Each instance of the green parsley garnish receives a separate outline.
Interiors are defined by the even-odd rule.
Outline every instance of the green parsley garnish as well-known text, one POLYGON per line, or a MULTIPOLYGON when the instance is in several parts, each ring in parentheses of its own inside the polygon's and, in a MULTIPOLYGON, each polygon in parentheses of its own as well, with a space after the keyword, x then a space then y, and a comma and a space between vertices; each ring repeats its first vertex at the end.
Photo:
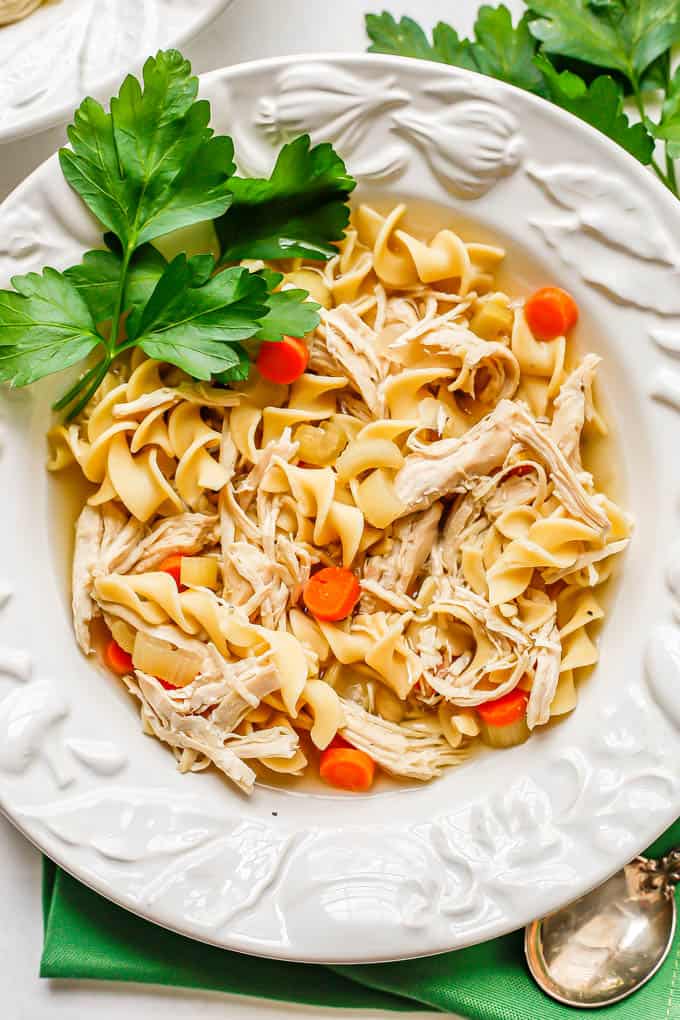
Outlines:
POLYGON ((222 246, 222 262, 245 258, 273 259, 295 257, 324 261, 336 253, 331 242, 342 237, 348 222, 347 196, 356 184, 331 145, 326 143, 310 149, 309 136, 302 136, 282 148, 269 179, 243 179, 235 176, 228 182, 233 201, 216 223, 216 230, 222 246))
POLYGON ((248 341, 279 341, 285 335, 302 337, 318 325, 318 307, 299 287, 278 291, 283 275, 267 270, 253 272, 233 264, 240 260, 297 257, 327 260, 334 252, 333 242, 341 239, 349 217, 347 198, 355 183, 330 145, 311 146, 307 135, 283 146, 269 180, 236 177, 233 140, 211 131, 209 102, 197 99, 198 81, 182 54, 170 49, 146 61, 142 83, 128 75, 108 111, 90 97, 83 101, 67 134, 72 147, 60 150, 60 165, 67 181, 103 225, 106 248, 85 253, 80 265, 59 272, 52 268, 12 279, 13 291, 0 291, 0 380, 22 387, 92 356, 94 362, 54 406, 75 417, 92 397, 116 356, 139 346, 148 356, 176 365, 194 378, 222 383, 247 378, 251 361, 248 341), (222 247, 218 263, 211 254, 177 255, 169 263, 151 242, 169 232, 212 219, 222 247))
POLYGON ((417 22, 405 16, 398 21, 388 12, 365 16, 371 51, 427 59, 479 71, 546 98, 609 136, 644 164, 648 164, 667 187, 679 196, 674 161, 680 153, 680 76, 671 76, 671 47, 680 40, 680 0, 527 0, 527 11, 515 26, 505 5, 480 7, 472 39, 460 38, 454 28, 442 22, 435 26, 431 41, 417 22), (651 90, 661 90, 664 97, 663 112, 658 124, 648 116, 645 107, 651 90), (624 111, 624 97, 632 98, 642 121, 631 125, 624 111), (665 143, 666 163, 663 169, 654 156, 655 140, 665 143))

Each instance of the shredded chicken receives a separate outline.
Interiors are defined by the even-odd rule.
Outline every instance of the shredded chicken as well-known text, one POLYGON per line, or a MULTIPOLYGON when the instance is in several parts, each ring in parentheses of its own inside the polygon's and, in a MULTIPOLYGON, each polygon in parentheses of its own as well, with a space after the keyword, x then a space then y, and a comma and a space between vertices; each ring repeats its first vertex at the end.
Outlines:
POLYGON ((299 444, 291 441, 291 429, 286 427, 280 439, 269 443, 262 452, 257 462, 236 489, 237 495, 246 497, 241 502, 242 509, 247 510, 251 499, 257 491, 267 471, 275 458, 288 462, 292 461, 297 452, 299 444))
POLYGON ((240 541, 231 543, 223 551, 225 566, 225 597, 233 604, 242 608, 247 617, 259 610, 267 626, 276 627, 280 618, 287 608, 288 598, 288 589, 281 576, 280 567, 258 547, 249 543, 240 541))
POLYGON ((122 566, 118 568, 118 572, 124 573, 128 572, 141 573, 153 570, 170 554, 179 550, 188 555, 194 555, 206 548, 214 547, 219 542, 219 524, 217 515, 186 512, 164 519, 152 527, 149 533, 131 553, 122 566))
POLYGON ((176 709, 173 698, 155 678, 136 670, 134 678, 126 678, 128 688, 141 700, 143 721, 156 737, 177 750, 188 749, 204 755, 244 792, 251 793, 255 780, 255 772, 241 759, 267 757, 292 758, 298 747, 298 738, 294 731, 281 726, 258 731, 256 740, 227 732, 209 716, 181 714, 176 709))
POLYGON ((143 533, 143 525, 135 519, 127 517, 114 504, 108 503, 102 508, 86 505, 79 516, 76 526, 75 544, 72 573, 72 607, 75 633, 79 645, 86 654, 92 652, 90 626, 99 609, 92 597, 92 587, 96 577, 123 568, 127 559, 134 554, 143 533))
POLYGON ((341 306, 323 314, 323 319, 325 326, 325 345, 328 352, 361 396, 372 413, 378 417, 384 415, 384 401, 378 385, 388 372, 388 365, 376 352, 376 335, 357 314, 354 310, 347 306, 341 306))
POLYGON ((234 732, 248 712, 259 705, 262 699, 280 686, 279 678, 271 662, 261 656, 228 664, 213 647, 209 645, 214 668, 212 673, 202 674, 191 685, 168 692, 156 679, 138 670, 125 679, 129 688, 140 700, 143 723, 160 739, 178 751, 194 751, 210 760, 245 792, 251 792, 256 774, 242 763, 241 759, 261 756, 292 757, 297 748, 297 738, 293 731, 282 727, 276 727, 248 736, 234 732))
POLYGON ((580 443, 584 424, 591 419, 594 413, 592 391, 595 373, 602 359, 593 354, 588 354, 561 386, 560 391, 554 402, 554 413, 550 433, 553 440, 571 466, 577 471, 581 471, 580 443))
POLYGON ((479 507, 477 502, 472 494, 467 493, 460 496, 453 505, 446 519, 438 541, 433 550, 435 561, 440 560, 442 565, 437 567, 437 573, 442 574, 444 566, 454 576, 457 572, 457 557, 462 544, 468 536, 470 524, 474 525, 478 517, 479 507))
POLYGON ((342 735, 354 746, 366 752, 387 771, 395 775, 425 781, 435 778, 446 765, 457 763, 465 756, 464 752, 454 750, 443 736, 402 723, 397 725, 368 712, 353 701, 341 698, 345 717, 345 725, 341 730, 342 735))
POLYGON ((404 514, 424 509, 441 497, 463 489, 466 483, 477 477, 488 475, 502 465, 513 444, 512 424, 516 420, 518 409, 514 403, 502 401, 497 407, 461 437, 439 440, 408 455, 395 478, 395 493, 404 505, 404 514))
POLYGON ((447 325, 426 334, 422 339, 422 344, 436 352, 446 352, 460 359, 460 372, 450 388, 462 391, 490 405, 504 398, 513 398, 520 382, 520 368, 516 357, 506 345, 498 342, 490 342, 480 338, 467 328, 453 324, 447 325))
POLYGON ((513 434, 515 438, 533 451, 546 467, 549 472, 555 493, 568 512, 600 533, 603 540, 610 526, 608 518, 594 497, 589 494, 584 487, 581 480, 547 432, 535 424, 524 410, 520 409, 521 420, 513 425, 513 434))
POLYGON ((527 709, 527 724, 530 729, 546 723, 550 716, 550 706, 553 700, 559 678, 562 651, 559 633, 556 623, 551 619, 539 632, 536 638, 537 657, 534 676, 527 709))
MULTIPOLYGON (((379 587, 395 594, 405 594, 410 591, 429 555, 436 538, 443 507, 442 503, 435 503, 425 511, 411 515, 396 522, 393 529, 390 552, 384 555, 368 556, 364 567, 363 589, 368 592, 372 589, 366 582, 370 582, 375 586, 372 590, 374 595, 379 587)), ((374 608, 373 599, 366 599, 362 604, 362 608, 374 608)), ((404 608, 402 604, 396 608, 404 608)))
POLYGON ((580 480, 552 439, 536 424, 521 406, 505 400, 460 438, 439 440, 410 454, 395 478, 395 493, 404 505, 404 514, 425 508, 438 498, 466 488, 473 479, 485 476, 502 466, 514 443, 518 442, 532 451, 549 470, 557 495, 573 515, 605 534, 609 526, 608 519, 594 500, 585 490, 580 480))
POLYGON ((400 612, 407 612, 418 608, 417 602, 408 596, 392 589, 387 588, 383 583, 371 578, 363 578, 360 583, 361 589, 364 594, 361 601, 361 608, 363 612, 372 613, 379 603, 383 603, 400 612))
POLYGON ((78 642, 85 654, 89 654, 91 650, 90 624, 96 611, 96 605, 91 597, 94 569, 101 552, 101 544, 103 532, 103 520, 100 512, 86 505, 80 515, 76 527, 75 546, 72 573, 72 608, 75 634, 78 642))

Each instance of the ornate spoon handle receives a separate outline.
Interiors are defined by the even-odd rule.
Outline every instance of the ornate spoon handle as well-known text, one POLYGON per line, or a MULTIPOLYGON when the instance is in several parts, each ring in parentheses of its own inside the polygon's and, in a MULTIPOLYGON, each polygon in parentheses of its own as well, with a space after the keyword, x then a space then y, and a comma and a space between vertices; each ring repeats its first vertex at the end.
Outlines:
POLYGON ((643 858, 639 858, 643 865, 643 869, 646 875, 645 886, 649 891, 660 891, 672 897, 675 885, 680 882, 680 848, 675 848, 661 858, 655 860, 643 858))

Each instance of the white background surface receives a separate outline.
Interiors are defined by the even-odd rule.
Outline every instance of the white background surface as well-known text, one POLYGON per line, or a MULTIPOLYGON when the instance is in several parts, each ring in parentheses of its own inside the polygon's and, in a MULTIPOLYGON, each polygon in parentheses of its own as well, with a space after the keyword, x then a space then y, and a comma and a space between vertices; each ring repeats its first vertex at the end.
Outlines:
MULTIPOLYGON (((405 1020, 426 1020, 433 1013, 392 1013, 320 1009, 192 991, 85 982, 51 982, 38 979, 42 934, 40 906, 40 854, 0 817, 0 1015, 3 1020, 148 1020, 267 1020, 295 1018, 358 1018, 364 1020, 402 1016, 405 1020)), ((247 60, 295 52, 363 50, 366 45, 362 14, 388 8, 397 16, 408 13, 428 28, 439 19, 454 20, 457 29, 468 31, 481 0, 376 0, 375 4, 356 0, 285 0, 235 0, 231 7, 193 42, 182 47, 197 72, 247 60)), ((0 200, 64 141, 64 128, 56 128, 29 139, 0 148, 0 200)), ((504 0, 514 13, 523 10, 520 0, 504 0)))

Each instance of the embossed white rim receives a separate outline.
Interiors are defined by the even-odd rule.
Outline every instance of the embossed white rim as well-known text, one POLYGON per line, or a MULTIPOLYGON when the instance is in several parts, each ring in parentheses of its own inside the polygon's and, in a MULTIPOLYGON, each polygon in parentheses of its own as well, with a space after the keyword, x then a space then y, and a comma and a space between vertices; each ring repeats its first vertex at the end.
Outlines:
MULTIPOLYGON (((674 434, 680 404, 679 205, 641 166, 602 135, 535 97, 471 73, 424 62, 374 56, 315 55, 261 61, 211 73, 202 79, 202 93, 212 99, 216 129, 233 132, 240 160, 255 171, 272 163, 274 135, 309 127, 315 140, 335 134, 351 168, 363 168, 362 188, 438 201, 460 216, 496 230, 514 251, 546 269, 527 281, 554 280, 573 291, 582 307, 581 335, 607 360, 607 388, 621 442, 629 505, 639 522, 602 638, 602 661, 571 718, 520 748, 474 761, 430 786, 364 797, 310 796, 260 789, 247 804, 212 775, 179 777, 165 749, 141 736, 132 704, 77 655, 47 525, 51 503, 39 451, 50 387, 0 396, 5 445, 0 475, 15 497, 0 508, 0 561, 7 569, 0 592, 14 592, 0 612, 0 749, 17 710, 33 727, 17 758, 0 754, 0 807, 29 838, 78 878, 126 908, 189 936, 242 952, 308 962, 371 962, 448 951, 505 933, 587 891, 649 843, 680 814, 680 548, 675 542, 680 471, 674 434)), ((66 186, 52 157, 0 206, 0 284, 12 273, 70 263, 98 237, 89 217, 66 186)))
MULTIPOLYGON (((0 146, 34 135, 60 124, 67 124, 72 116, 74 104, 63 103, 49 109, 43 113, 28 117, 24 121, 11 125, 6 131, 0 126, 0 146)), ((171 38, 163 41, 163 48, 179 47, 190 41, 197 35, 226 8, 232 4, 233 0, 201 0, 199 12, 189 18, 184 28, 171 38)), ((103 101, 107 99, 123 78, 126 69, 123 68, 98 80, 95 87, 89 90, 94 97, 103 101)), ((133 61, 128 70, 137 71, 133 61)))

